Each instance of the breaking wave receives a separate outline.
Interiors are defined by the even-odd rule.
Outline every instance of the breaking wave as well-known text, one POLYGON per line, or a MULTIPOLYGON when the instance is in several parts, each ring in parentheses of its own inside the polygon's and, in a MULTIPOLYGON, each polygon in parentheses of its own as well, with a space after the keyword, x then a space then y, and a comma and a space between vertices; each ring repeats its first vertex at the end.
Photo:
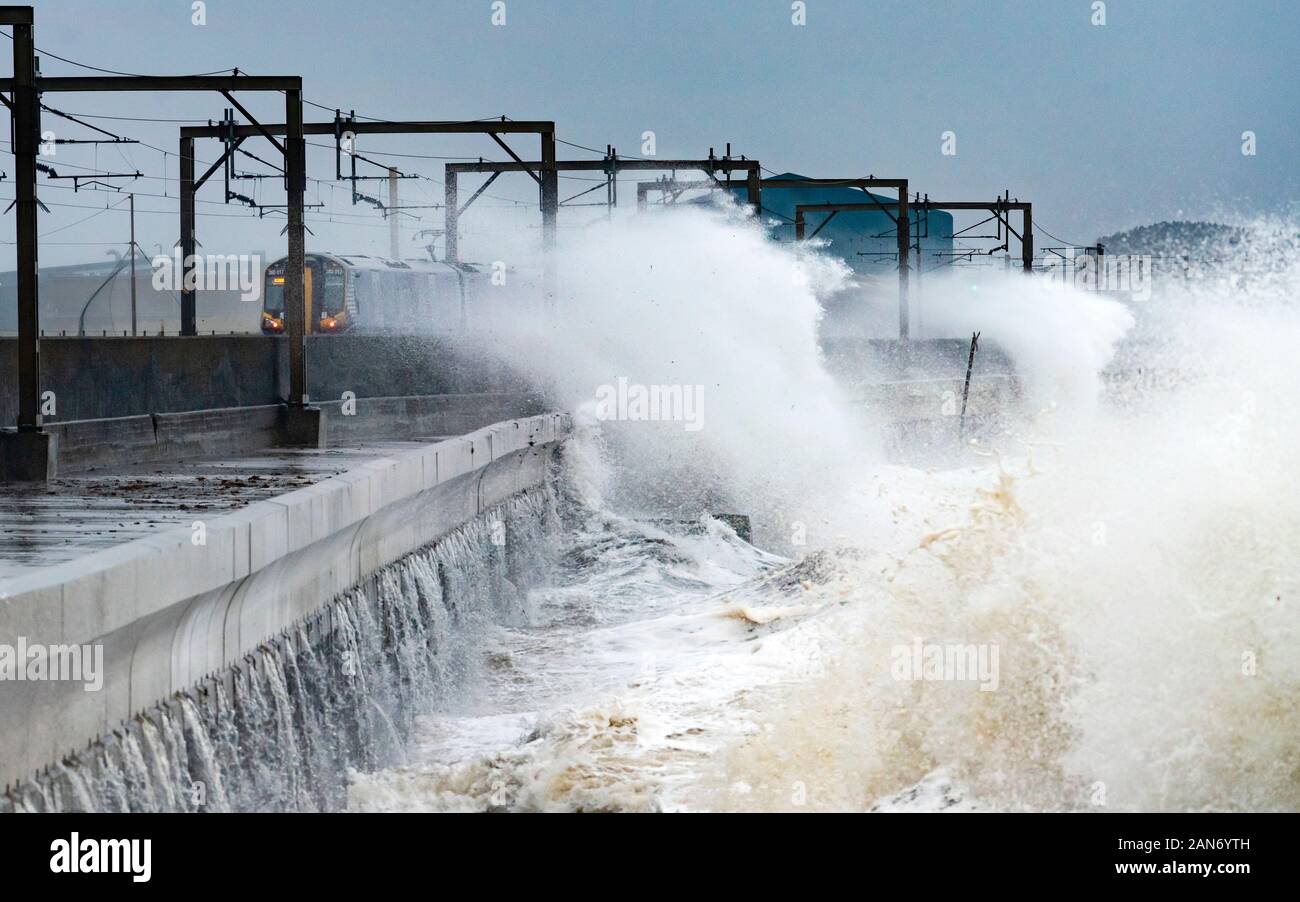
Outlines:
MULTIPOLYGON (((959 280, 926 279, 926 329, 960 336, 975 328, 1011 358, 1028 389, 998 429, 952 451, 942 469, 883 457, 862 412, 832 392, 817 397, 818 416, 789 420, 789 391, 726 392, 699 436, 664 435, 663 424, 594 423, 569 452, 588 487, 558 583, 530 596, 530 623, 497 628, 490 653, 498 674, 455 705, 417 722, 415 756, 402 767, 353 776, 348 805, 357 810, 1295 810, 1300 807, 1300 657, 1296 657, 1300 481, 1292 452, 1300 441, 1300 377, 1291 359, 1300 339, 1294 225, 1259 226, 1245 268, 1266 259, 1267 268, 1158 280, 1153 297, 1137 303, 1007 276, 982 285, 978 304, 959 280), (940 673, 899 675, 900 650, 923 646, 983 650, 997 663, 996 686, 940 673), (756 531, 783 537, 780 558, 752 549, 718 520, 665 529, 666 512, 683 522, 772 488, 752 509, 756 531), (676 492, 628 491, 623 481, 666 480, 676 492), (822 452, 850 458, 822 468, 822 452), (803 525, 806 542, 787 541, 803 525)), ((788 315, 810 316, 808 284, 774 278, 779 263, 750 264, 758 250, 734 212, 692 211, 661 234, 651 225, 603 240, 600 292, 570 298, 578 320, 618 286, 619 318, 600 320, 610 347, 635 346, 635 352, 574 377, 571 363, 561 374, 574 387, 636 373, 638 360, 672 360, 675 381, 712 386, 734 380, 738 364, 787 373, 820 373, 814 330, 769 328, 788 315), (738 277, 747 302, 702 314, 718 354, 699 342, 700 319, 662 314, 735 292, 738 277), (658 243, 678 251, 671 280, 649 274, 641 249, 658 243), (682 244, 720 228, 704 262, 682 244), (761 288, 740 275, 776 265, 761 288)), ((820 375, 793 384, 815 392, 820 375)))

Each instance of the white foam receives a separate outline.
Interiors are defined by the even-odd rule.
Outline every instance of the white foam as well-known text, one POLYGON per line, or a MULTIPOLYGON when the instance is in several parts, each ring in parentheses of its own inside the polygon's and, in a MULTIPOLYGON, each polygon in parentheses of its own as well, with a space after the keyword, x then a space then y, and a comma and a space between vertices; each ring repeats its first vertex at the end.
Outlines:
POLYGON ((597 236, 567 257, 570 307, 561 331, 590 352, 560 357, 552 344, 533 358, 575 397, 620 373, 707 384, 718 391, 700 435, 623 424, 614 457, 584 465, 592 495, 610 510, 717 494, 786 534, 804 520, 821 551, 774 573, 718 528, 690 538, 640 529, 656 543, 627 545, 550 603, 584 613, 503 638, 518 691, 481 699, 482 708, 427 721, 424 751, 410 767, 353 780, 353 807, 577 810, 1144 810, 1300 808, 1300 678, 1297 552, 1300 545, 1300 376, 1292 360, 1300 341, 1296 265, 1288 264, 1256 278, 1166 286, 1142 309, 1017 278, 1002 298, 945 296, 941 279, 927 280, 926 329, 963 334, 975 328, 1007 350, 1034 386, 1022 417, 966 464, 941 473, 883 463, 870 430, 855 424, 817 361, 813 292, 788 278, 793 257, 729 214, 698 211, 597 236), (995 692, 962 682, 897 679, 890 666, 894 648, 918 640, 998 647, 1000 672, 995 692), (1119 368, 1102 375, 1118 345, 1119 368))

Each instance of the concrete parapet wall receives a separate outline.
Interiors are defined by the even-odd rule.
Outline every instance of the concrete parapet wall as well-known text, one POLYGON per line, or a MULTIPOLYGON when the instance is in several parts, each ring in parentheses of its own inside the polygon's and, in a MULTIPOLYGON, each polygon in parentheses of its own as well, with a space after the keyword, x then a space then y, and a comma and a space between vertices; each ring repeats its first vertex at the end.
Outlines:
MULTIPOLYGON (((287 339, 257 335, 201 336, 189 337, 46 337, 41 340, 41 389, 55 393, 56 414, 45 418, 47 423, 272 405, 287 398, 287 339)), ((442 336, 345 335, 307 337, 306 345, 308 392, 314 404, 338 403, 347 391, 357 398, 497 393, 538 395, 537 389, 483 349, 472 335, 442 336)), ((821 345, 828 369, 847 384, 909 378, 961 378, 965 374, 969 340, 918 340, 910 342, 828 337, 821 345)), ((0 336, 0 387, 0 427, 14 424, 17 412, 17 340, 0 336)), ((975 371, 980 375, 1013 373, 1013 369, 990 335, 980 345, 975 371)))
POLYGON ((852 400, 870 420, 881 426, 887 455, 893 461, 938 465, 955 453, 968 440, 986 438, 1004 429, 1010 415, 1022 406, 1023 398, 1023 381, 1014 375, 982 375, 971 380, 965 415, 961 416, 964 379, 918 379, 860 385, 852 393, 852 400))
POLYGON ((103 645, 103 688, 88 693, 80 681, 0 681, 0 783, 15 782, 96 738, 139 711, 240 660, 262 642, 293 625, 380 568, 421 547, 509 497, 546 481, 549 458, 571 427, 565 414, 546 414, 496 424, 467 435, 368 463, 344 474, 205 522, 205 543, 196 545, 191 528, 174 529, 0 583, 0 643, 15 645, 20 637, 29 645, 103 645))
POLYGON ((178 459, 200 455, 244 453, 280 444, 281 414, 278 404, 252 407, 50 423, 45 429, 59 436, 59 472, 75 471, 95 466, 178 459))
MULTIPOLYGON (((969 339, 917 339, 907 342, 893 340, 838 337, 822 339, 821 346, 826 366, 831 373, 850 386, 864 382, 886 382, 904 379, 936 379, 964 377, 969 355, 969 339)), ((976 360, 976 373, 983 375, 1008 375, 1016 372, 1011 361, 990 335, 981 339, 976 360)))
MULTIPOLYGON (((955 418, 959 413, 964 385, 963 378, 907 380, 874 383, 860 386, 852 392, 853 399, 884 420, 899 422, 955 418)), ((998 375, 982 376, 971 380, 967 409, 968 415, 991 415, 1011 409, 1022 400, 1022 383, 1018 377, 998 375)))
POLYGON ((330 443, 400 438, 415 435, 435 436, 465 434, 488 424, 516 417, 537 415, 544 410, 532 395, 503 392, 422 396, 358 398, 356 402, 356 414, 351 416, 343 415, 343 401, 317 402, 326 411, 330 443))
MULTIPOLYGON (((281 341, 260 336, 203 336, 195 337, 83 338, 61 337, 40 340, 41 392, 54 392, 55 412, 45 422, 111 418, 276 403, 287 394, 282 385, 281 341)), ((17 411, 17 341, 12 338, 0 338, 0 382, 12 388, 0 395, 0 424, 13 424, 17 411)))
MULTIPOLYGON (((40 340, 41 390, 54 392, 56 408, 46 423, 277 404, 287 397, 287 338, 257 335, 211 336, 47 337, 40 340)), ((346 391, 358 398, 477 393, 524 392, 524 383, 474 345, 468 336, 309 335, 306 350, 309 396, 316 402, 338 401, 346 391)), ((15 338, 0 337, 0 387, 0 425, 13 425, 17 414, 17 343, 15 338)))

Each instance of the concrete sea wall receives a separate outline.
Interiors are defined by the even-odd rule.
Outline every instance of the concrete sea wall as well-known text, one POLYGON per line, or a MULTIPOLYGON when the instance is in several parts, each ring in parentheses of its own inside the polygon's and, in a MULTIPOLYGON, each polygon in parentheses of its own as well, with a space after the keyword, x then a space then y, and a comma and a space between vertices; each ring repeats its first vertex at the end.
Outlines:
MULTIPOLYGON (((286 640, 298 654, 319 654, 319 643, 311 637, 311 624, 382 570, 463 530, 484 530, 484 515, 548 486, 554 453, 571 428, 565 414, 547 414, 497 424, 470 434, 369 463, 339 476, 205 522, 204 542, 196 545, 194 530, 182 527, 10 580, 0 587, 0 642, 47 646, 89 645, 103 648, 103 686, 95 692, 74 681, 2 681, 0 689, 0 783, 31 782, 36 772, 118 750, 123 770, 166 759, 192 774, 214 734, 202 729, 193 691, 207 681, 217 686, 202 697, 268 695, 247 684, 249 655, 276 655, 274 667, 253 667, 264 681, 285 673, 286 640), (157 718, 146 726, 139 715, 162 704, 177 706, 172 737, 157 718), (125 740, 137 733, 137 754, 130 754, 125 740)), ((368 611, 350 619, 331 616, 321 642, 339 642, 339 623, 355 644, 368 611)), ((395 636, 412 632, 385 621, 369 654, 388 655, 395 636)), ((333 710, 344 703, 335 689, 319 690, 333 710)), ((36 794, 46 802, 24 806, 8 796, 9 807, 51 807, 46 794, 36 794)), ((298 709, 278 712, 291 723, 308 715, 298 709)), ((227 711, 229 727, 237 727, 236 704, 227 711)), ((442 580, 459 578, 444 565, 442 580)))

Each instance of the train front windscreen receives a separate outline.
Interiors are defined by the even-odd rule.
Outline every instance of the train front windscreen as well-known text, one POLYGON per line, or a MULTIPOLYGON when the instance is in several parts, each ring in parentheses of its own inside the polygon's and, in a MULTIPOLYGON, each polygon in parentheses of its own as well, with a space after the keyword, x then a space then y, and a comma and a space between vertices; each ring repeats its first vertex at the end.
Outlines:
MULTIPOLYGON (((321 260, 309 257, 304 268, 305 318, 309 332, 330 334, 347 330, 351 324, 346 302, 347 272, 344 266, 332 260, 321 260)), ((286 261, 282 259, 268 266, 265 273, 264 302, 261 327, 265 334, 276 335, 285 333, 285 283, 286 261)))

